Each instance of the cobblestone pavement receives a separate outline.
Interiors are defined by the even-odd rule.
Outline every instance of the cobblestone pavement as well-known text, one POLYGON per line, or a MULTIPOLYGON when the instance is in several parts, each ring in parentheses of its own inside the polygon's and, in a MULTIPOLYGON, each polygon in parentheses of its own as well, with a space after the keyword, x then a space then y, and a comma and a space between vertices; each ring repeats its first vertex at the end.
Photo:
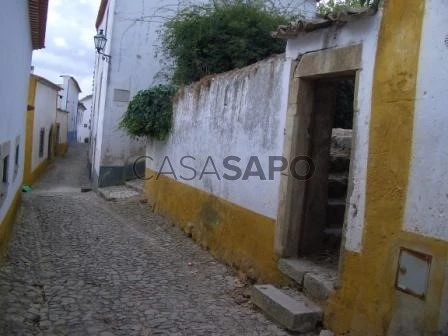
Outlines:
POLYGON ((240 283, 232 275, 231 271, 216 261, 175 227, 150 212, 149 206, 137 198, 108 202, 93 192, 81 193, 79 186, 87 181, 86 170, 86 146, 76 145, 68 154, 51 165, 47 173, 29 194, 24 194, 23 204, 9 249, 9 259, 0 268, 0 335, 262 335, 288 335, 246 303, 238 302, 235 292, 240 283))

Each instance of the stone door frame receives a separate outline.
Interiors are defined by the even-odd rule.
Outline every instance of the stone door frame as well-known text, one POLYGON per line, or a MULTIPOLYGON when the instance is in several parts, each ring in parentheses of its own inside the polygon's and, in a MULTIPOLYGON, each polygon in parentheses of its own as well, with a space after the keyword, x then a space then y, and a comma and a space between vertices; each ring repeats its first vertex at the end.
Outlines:
MULTIPOLYGON (((283 155, 290 162, 295 157, 302 155, 308 155, 310 139, 309 133, 310 125, 313 115, 314 84, 317 79, 346 76, 350 75, 355 76, 354 112, 357 110, 357 90, 362 61, 362 44, 357 44, 351 46, 321 50, 304 54, 293 66, 293 73, 290 79, 288 102, 283 149, 283 155)), ((307 181, 298 180, 291 176, 288 170, 281 175, 277 222, 275 236, 274 249, 277 256, 283 258, 299 256, 299 247, 302 236, 302 231, 305 225, 304 218, 307 193, 307 181)), ((352 159, 356 144, 353 140, 352 149, 352 159)), ((353 131, 356 135, 356 123, 354 123, 353 131)))

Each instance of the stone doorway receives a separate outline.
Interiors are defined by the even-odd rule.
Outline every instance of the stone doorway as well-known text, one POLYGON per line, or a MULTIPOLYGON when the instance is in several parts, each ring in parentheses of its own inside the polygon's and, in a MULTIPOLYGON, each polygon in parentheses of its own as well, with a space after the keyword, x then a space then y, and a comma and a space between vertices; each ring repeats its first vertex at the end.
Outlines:
POLYGON ((353 115, 341 116, 338 98, 342 93, 340 89, 348 85, 352 89, 346 90, 352 98, 351 104, 356 112, 356 89, 361 63, 361 44, 349 47, 330 49, 305 54, 296 65, 291 79, 284 147, 284 156, 291 160, 295 157, 303 155, 310 156, 316 168, 313 177, 307 180, 298 180, 289 175, 282 176, 275 242, 275 251, 280 258, 305 258, 319 264, 330 262, 332 268, 337 268, 340 244, 343 240, 345 208, 349 179, 349 172, 351 149, 351 130, 353 115), (345 120, 345 124, 340 123, 345 120))
MULTIPOLYGON (((299 228, 299 237, 297 256, 306 257, 320 264, 337 269, 345 213, 349 172, 353 117, 353 101, 355 76, 346 75, 339 77, 322 78, 311 81, 313 105, 307 128, 308 142, 305 155, 309 156, 314 164, 315 171, 312 177, 302 183, 304 190, 302 197, 296 198, 302 209, 301 216, 298 220, 299 228)), ((302 195, 299 191, 298 196, 302 195)))

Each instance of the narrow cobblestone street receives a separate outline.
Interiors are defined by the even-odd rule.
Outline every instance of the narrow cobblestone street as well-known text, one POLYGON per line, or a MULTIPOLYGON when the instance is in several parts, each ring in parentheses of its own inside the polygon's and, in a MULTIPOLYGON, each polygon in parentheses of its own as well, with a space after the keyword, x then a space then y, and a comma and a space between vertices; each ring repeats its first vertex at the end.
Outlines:
POLYGON ((151 213, 149 205, 136 198, 107 202, 94 192, 81 193, 80 186, 87 183, 87 145, 76 145, 71 147, 67 155, 55 161, 30 193, 23 194, 23 202, 9 247, 8 260, 0 268, 0 335, 243 335, 288 335, 252 308, 249 302, 239 302, 234 295, 238 282, 229 269, 216 261, 180 231, 162 218, 151 213))

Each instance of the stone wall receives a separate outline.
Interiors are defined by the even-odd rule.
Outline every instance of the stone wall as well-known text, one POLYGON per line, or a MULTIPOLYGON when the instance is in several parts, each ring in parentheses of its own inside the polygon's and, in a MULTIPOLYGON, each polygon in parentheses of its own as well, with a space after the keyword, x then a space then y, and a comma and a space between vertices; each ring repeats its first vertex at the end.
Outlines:
POLYGON ((147 147, 147 175, 146 192, 156 211, 166 215, 217 257, 247 272, 252 276, 268 280, 278 280, 280 276, 276 266, 273 244, 278 202, 280 171, 269 180, 268 164, 269 156, 282 156, 288 87, 292 63, 281 56, 277 56, 237 70, 206 78, 187 87, 178 93, 175 104, 173 130, 167 141, 149 141, 147 147), (243 173, 252 157, 257 157, 267 177, 263 180, 257 175, 233 180, 225 179, 224 174, 236 174, 224 167, 224 159, 230 156, 238 157, 241 161, 232 163, 240 168, 243 173), (200 174, 204 170, 210 172, 214 170, 210 160, 214 162, 216 174, 200 174), (159 170, 176 173, 167 174, 157 175, 159 170), (166 157, 171 162, 171 167, 167 164, 166 157), (189 157, 182 162, 182 157, 189 157))

